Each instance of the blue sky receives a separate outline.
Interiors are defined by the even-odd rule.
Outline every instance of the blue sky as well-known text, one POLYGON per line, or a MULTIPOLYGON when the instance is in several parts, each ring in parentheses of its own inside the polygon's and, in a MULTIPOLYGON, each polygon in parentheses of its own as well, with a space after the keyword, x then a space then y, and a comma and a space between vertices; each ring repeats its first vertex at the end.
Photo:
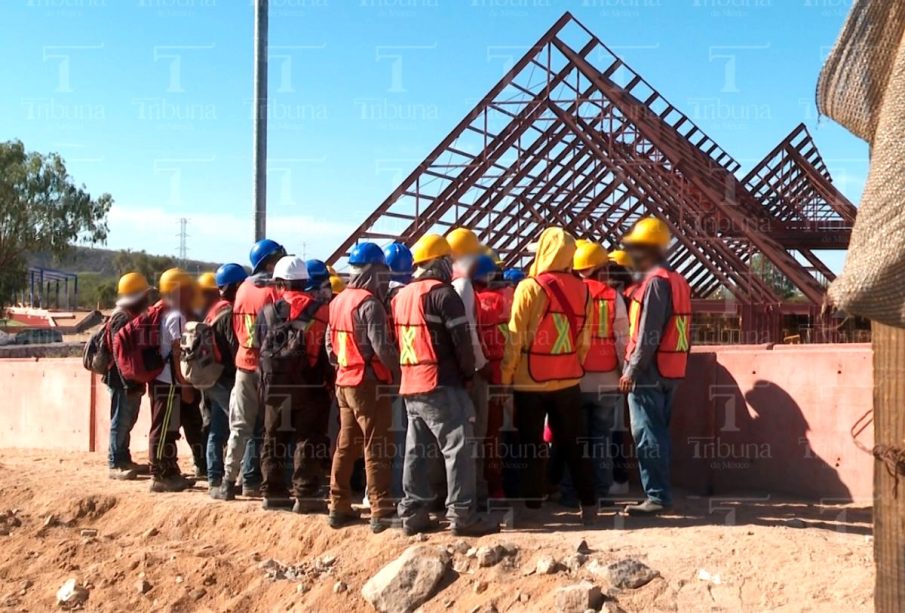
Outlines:
MULTIPOLYGON (((269 234, 309 257, 323 257, 377 206, 505 72, 508 63, 528 49, 566 9, 573 14, 743 164, 745 172, 801 121, 808 125, 840 189, 857 204, 867 175, 867 147, 828 119, 818 119, 813 96, 819 70, 852 3, 845 0, 271 0, 269 234)), ((4 79, 0 80, 0 139, 20 138, 29 149, 62 153, 74 177, 94 193, 109 192, 115 197, 108 246, 176 254, 180 217, 188 217, 190 258, 244 261, 252 239, 251 95, 252 91, 252 0, 3 0, 0 15, 5 34, 0 40, 4 79)), ((830 254, 827 262, 839 270, 842 255, 830 254)))

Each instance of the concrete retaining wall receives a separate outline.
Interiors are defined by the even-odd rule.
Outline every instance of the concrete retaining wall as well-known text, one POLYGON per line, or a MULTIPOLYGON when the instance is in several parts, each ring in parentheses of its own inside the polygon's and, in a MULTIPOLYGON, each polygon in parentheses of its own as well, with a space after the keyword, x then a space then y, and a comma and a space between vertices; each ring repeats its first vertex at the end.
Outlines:
MULTIPOLYGON (((856 447, 850 433, 853 424, 872 409, 873 376, 870 345, 847 345, 696 347, 690 359, 689 377, 678 391, 673 417, 673 479, 694 494, 711 495, 746 492, 779 493, 810 499, 871 501, 873 458, 856 447)), ((0 381, 4 390, 0 428, 0 447, 43 448, 105 452, 109 425, 109 399, 105 386, 83 369, 78 358, 0 360, 0 381)), ((133 450, 147 449, 149 405, 146 397, 133 436, 133 450)), ((870 426, 858 438, 869 449, 874 436, 870 426)))

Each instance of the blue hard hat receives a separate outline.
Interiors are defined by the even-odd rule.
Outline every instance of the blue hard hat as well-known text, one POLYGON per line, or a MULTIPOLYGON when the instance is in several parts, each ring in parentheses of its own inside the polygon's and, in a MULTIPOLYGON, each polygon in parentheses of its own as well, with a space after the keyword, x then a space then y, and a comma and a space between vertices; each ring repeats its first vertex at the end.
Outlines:
POLYGON ((221 288, 227 286, 243 282, 248 276, 244 267, 236 263, 227 263, 219 267, 215 274, 216 285, 221 288))
POLYGON ((375 264, 386 264, 386 262, 383 250, 377 244, 370 242, 364 242, 357 245, 352 249, 349 255, 348 262, 351 266, 362 267, 375 264))
POLYGON ((413 256, 409 248, 402 243, 394 242, 384 248, 384 252, 386 263, 392 273, 392 278, 397 281, 408 282, 414 269, 413 256))
POLYGON ((330 277, 330 273, 324 261, 314 259, 310 259, 305 262, 308 272, 308 280, 306 284, 305 290, 308 291, 321 288, 325 282, 329 282, 330 277))
POLYGON ((284 247, 275 241, 268 239, 262 239, 254 244, 250 252, 249 257, 253 269, 253 273, 258 273, 265 262, 274 255, 286 255, 284 247))
POLYGON ((526 278, 526 274, 521 269, 513 268, 509 268, 504 271, 503 276, 504 280, 508 282, 513 284, 517 284, 526 278))
POLYGON ((472 276, 473 279, 484 279, 489 275, 498 271, 498 268, 493 258, 487 254, 480 254, 477 258, 473 271, 472 276))

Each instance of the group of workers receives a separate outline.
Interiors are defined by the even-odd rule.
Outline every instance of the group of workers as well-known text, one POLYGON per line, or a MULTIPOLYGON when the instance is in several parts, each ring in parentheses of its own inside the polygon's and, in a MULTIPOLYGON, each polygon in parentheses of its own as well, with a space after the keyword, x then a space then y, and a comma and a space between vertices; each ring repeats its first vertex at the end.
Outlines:
POLYGON ((372 532, 400 525, 408 535, 439 528, 431 513, 444 510, 454 535, 482 535, 500 530, 492 508, 501 501, 518 501, 519 512, 532 516, 557 484, 561 504, 579 508, 581 523, 593 525, 600 506, 628 492, 623 431, 625 399, 645 499, 624 509, 634 515, 654 515, 671 506, 669 421, 674 390, 684 376, 689 346, 691 303, 688 283, 666 264, 670 230, 657 218, 642 218, 623 239, 625 249, 608 254, 600 244, 576 239, 559 226, 545 229, 533 245, 534 259, 529 271, 502 269, 500 259, 468 229, 425 235, 413 245, 360 243, 349 252, 347 281, 322 261, 297 258, 271 239, 257 242, 250 253, 251 274, 235 262, 196 278, 177 268, 162 273, 158 285, 159 301, 149 304, 152 289, 142 274, 128 273, 119 281, 117 307, 107 323, 107 339, 116 339, 115 358, 103 378, 111 393, 109 477, 128 480, 149 471, 152 492, 179 492, 195 484, 178 469, 176 444, 182 430, 193 455, 196 478, 206 478, 211 498, 231 501, 239 494, 262 497, 264 508, 310 513, 326 510, 331 528, 362 521, 361 509, 369 507, 372 532), (210 339, 210 361, 217 363, 216 382, 197 390, 185 373, 184 362, 201 358, 185 339, 190 334, 210 339), (133 463, 128 447, 143 393, 151 396, 150 466, 133 463), (129 349, 145 364, 160 363, 147 385, 126 378, 129 349), (356 499, 354 481, 366 482, 366 500, 356 499), (146 348, 132 338, 152 339, 146 348))

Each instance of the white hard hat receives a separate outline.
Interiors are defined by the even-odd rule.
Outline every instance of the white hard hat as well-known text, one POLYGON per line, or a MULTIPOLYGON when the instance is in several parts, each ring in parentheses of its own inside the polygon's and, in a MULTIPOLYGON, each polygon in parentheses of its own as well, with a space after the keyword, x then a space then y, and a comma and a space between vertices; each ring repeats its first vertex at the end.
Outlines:
POLYGON ((309 276, 305 261, 296 256, 283 256, 276 264, 272 276, 274 280, 278 279, 288 281, 303 281, 308 280, 309 276))

